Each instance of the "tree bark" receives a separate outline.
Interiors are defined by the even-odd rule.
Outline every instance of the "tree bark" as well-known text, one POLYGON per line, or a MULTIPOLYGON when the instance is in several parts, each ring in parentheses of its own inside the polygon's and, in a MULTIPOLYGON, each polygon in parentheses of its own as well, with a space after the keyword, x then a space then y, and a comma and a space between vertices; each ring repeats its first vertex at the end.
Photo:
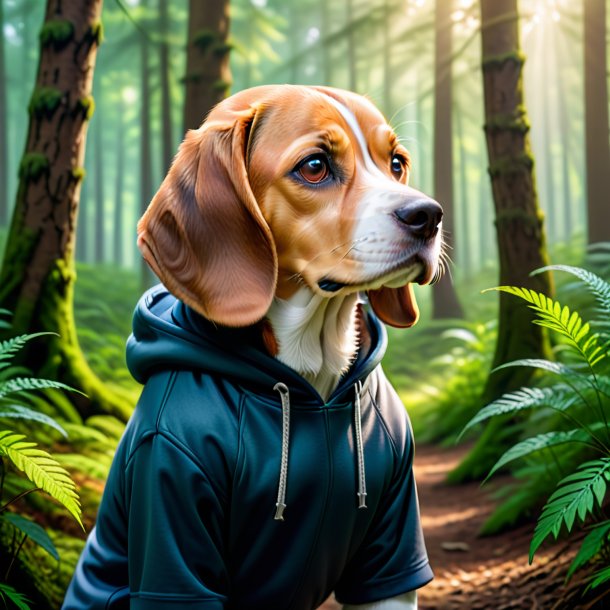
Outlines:
POLYGON ((159 50, 160 56, 161 111, 162 160, 162 173, 164 174, 169 170, 175 150, 172 132, 172 121, 170 97, 170 62, 169 58, 170 50, 169 40, 170 30, 170 18, 168 10, 168 0, 159 0, 159 29, 162 37, 159 50))
POLYGON ((588 243, 610 241, 610 207, 607 202, 610 191, 610 155, 607 77, 606 28, 606 0, 583 0, 584 17, 584 80, 585 102, 585 137, 588 226, 588 243))
POLYGON ((30 120, 25 152, 20 164, 18 193, 0 279, 0 306, 14 312, 12 333, 17 334, 38 331, 54 331, 60 337, 50 336, 25 353, 26 364, 35 374, 60 380, 83 391, 87 396, 67 394, 83 416, 104 412, 126 419, 133 408, 127 401, 110 392, 90 370, 79 347, 73 313, 75 234, 87 124, 93 110, 91 87, 97 49, 102 36, 101 19, 102 0, 83 0, 68 3, 60 0, 48 0, 45 19, 40 35, 41 51, 36 83, 29 107, 30 120))
MULTIPOLYGON (((550 274, 529 275, 532 270, 548 264, 543 217, 538 205, 533 169, 534 161, 529 142, 529 126, 524 105, 522 72, 524 57, 520 51, 517 0, 481 0, 482 59, 485 112, 485 129, 494 203, 500 267, 499 284, 525 287, 553 296, 553 288, 550 274)), ((498 337, 492 367, 521 358, 550 358, 550 347, 545 329, 533 323, 534 313, 515 297, 500 292, 498 337)), ((484 476, 513 439, 506 436, 506 421, 496 417, 487 427, 466 459, 451 473, 450 478, 454 482, 484 476)), ((534 370, 529 367, 512 367, 490 374, 483 395, 484 405, 506 392, 515 390, 527 384, 534 370)))
POLYGON ((97 116, 94 121, 93 145, 94 161, 95 185, 95 224, 93 229, 94 233, 94 262, 97 264, 103 264, 105 260, 105 210, 104 175, 103 144, 103 133, 102 124, 101 107, 97 108, 97 116))
POLYGON ((7 106, 6 87, 7 81, 5 68, 4 25, 3 1, 0 0, 0 227, 6 226, 9 218, 8 189, 8 141, 7 118, 7 106))
POLYGON ((124 167, 125 161, 125 138, 124 133, 126 126, 124 117, 125 111, 125 105, 122 99, 120 99, 119 106, 116 142, 116 168, 115 183, 114 206, 114 228, 113 259, 116 265, 122 266, 124 259, 123 235, 124 231, 123 212, 124 167))
POLYGON ((184 129, 195 129, 200 125, 213 106, 226 97, 231 85, 231 74, 229 64, 230 45, 227 40, 229 31, 229 0, 189 0, 189 19, 188 32, 186 90, 184 112, 184 129))
POLYGON ((358 79, 357 76, 357 68, 356 49, 354 27, 350 22, 354 19, 354 0, 347 0, 346 9, 346 19, 348 24, 347 35, 347 60, 348 64, 349 86, 348 88, 352 91, 357 92, 358 79))
MULTIPOLYGON (((443 207, 443 231, 445 241, 455 249, 453 162, 452 97, 452 26, 451 15, 453 2, 448 0, 437 0, 435 8, 435 63, 434 86, 434 194, 435 198, 443 207)), ((434 287, 432 292, 433 302, 433 318, 462 318, 463 313, 448 271, 434 287)))

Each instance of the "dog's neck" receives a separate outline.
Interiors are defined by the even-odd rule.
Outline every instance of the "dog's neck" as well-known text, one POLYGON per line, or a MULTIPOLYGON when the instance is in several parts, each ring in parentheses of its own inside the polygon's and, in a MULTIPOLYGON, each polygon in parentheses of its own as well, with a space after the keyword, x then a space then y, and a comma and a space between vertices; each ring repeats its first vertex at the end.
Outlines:
POLYGON ((327 399, 336 387, 342 374, 348 369, 356 354, 358 345, 358 337, 356 315, 359 298, 357 293, 329 298, 314 294, 308 287, 302 287, 291 297, 287 299, 275 298, 267 314, 278 348, 277 358, 298 372, 313 385, 323 398, 327 399))

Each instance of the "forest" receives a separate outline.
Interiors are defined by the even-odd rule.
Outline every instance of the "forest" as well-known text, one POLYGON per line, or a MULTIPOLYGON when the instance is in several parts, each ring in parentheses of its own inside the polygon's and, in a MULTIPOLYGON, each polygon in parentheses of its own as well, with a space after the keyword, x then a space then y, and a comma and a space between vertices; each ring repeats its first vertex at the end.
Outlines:
MULTIPOLYGON (((0 523, 0 597, 6 608, 58 610, 96 516, 115 450, 143 388, 127 370, 125 351, 134 309, 142 293, 158 281, 143 260, 136 242, 136 225, 160 185, 187 130, 197 128, 212 107, 230 94, 261 84, 329 85, 366 95, 381 110, 412 157, 411 184, 443 204, 443 234, 451 261, 438 284, 415 287, 422 316, 411 330, 388 328, 389 346, 382 365, 409 413, 416 443, 415 466, 424 532, 435 579, 418 592, 420 609, 583 609, 607 607, 610 600, 610 259, 610 139, 608 85, 608 9, 606 0, 62 0, 0 0, 0 523)), ((340 607, 330 598, 323 608, 340 607)))

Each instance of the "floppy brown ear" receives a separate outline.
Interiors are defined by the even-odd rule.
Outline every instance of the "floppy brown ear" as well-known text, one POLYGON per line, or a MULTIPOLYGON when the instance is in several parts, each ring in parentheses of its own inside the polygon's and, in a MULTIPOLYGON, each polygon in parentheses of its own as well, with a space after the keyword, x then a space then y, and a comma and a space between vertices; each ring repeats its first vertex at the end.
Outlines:
POLYGON ((207 121, 197 130, 189 131, 164 181, 138 224, 138 245, 146 261, 171 292, 209 320, 228 326, 245 326, 255 323, 265 315, 273 298, 277 277, 277 255, 271 233, 251 190, 245 164, 247 133, 255 114, 254 108, 232 113, 221 121, 207 121))
POLYGON ((409 283, 403 287, 397 288, 382 287, 380 289, 368 291, 368 295, 369 301, 376 315, 385 323, 394 327, 401 328, 405 328, 413 326, 417 321, 419 317, 419 310, 415 297, 412 284, 409 283))

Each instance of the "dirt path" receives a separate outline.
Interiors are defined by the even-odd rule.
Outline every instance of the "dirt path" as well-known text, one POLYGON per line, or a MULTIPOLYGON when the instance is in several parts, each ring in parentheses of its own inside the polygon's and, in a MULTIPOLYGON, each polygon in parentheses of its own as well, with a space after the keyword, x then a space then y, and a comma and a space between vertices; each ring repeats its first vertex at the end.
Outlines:
POLYGON ((528 551, 533 524, 496 536, 481 538, 477 536, 480 527, 493 510, 494 504, 489 493, 500 481, 482 487, 477 483, 449 487, 445 482, 445 476, 464 456, 466 449, 462 447, 447 449, 430 446, 418 446, 415 461, 415 470, 418 487, 423 526, 430 560, 435 573, 435 579, 419 592, 420 610, 452 610, 559 609, 572 610, 578 608, 610 607, 608 597, 605 605, 580 605, 574 587, 568 589, 563 586, 563 578, 573 555, 562 543, 537 554, 533 566, 528 565, 528 551))

